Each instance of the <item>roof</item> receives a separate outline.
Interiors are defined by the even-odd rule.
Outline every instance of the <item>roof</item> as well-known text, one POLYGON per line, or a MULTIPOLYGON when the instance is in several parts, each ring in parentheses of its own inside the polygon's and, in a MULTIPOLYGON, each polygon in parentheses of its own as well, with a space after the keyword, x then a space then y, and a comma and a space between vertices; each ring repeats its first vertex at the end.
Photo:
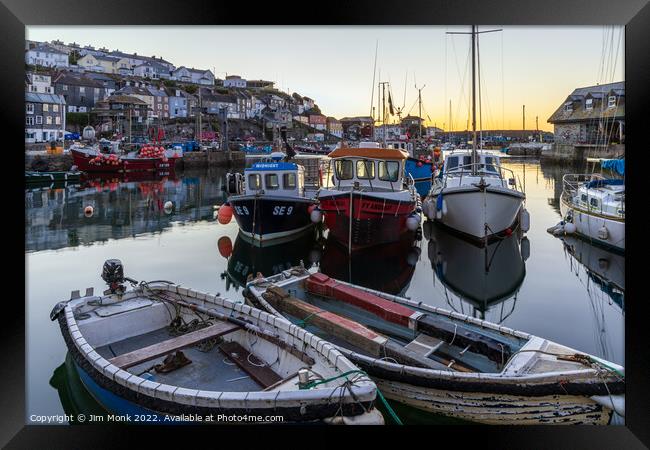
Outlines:
POLYGON ((355 117, 345 117, 339 120, 342 122, 369 122, 374 123, 374 119, 372 117, 368 116, 359 116, 355 117))
POLYGON ((36 46, 28 51, 37 51, 51 53, 55 53, 60 54, 67 55, 67 53, 57 49, 47 44, 40 43, 36 46))
POLYGON ((206 101, 211 101, 225 103, 237 103, 236 97, 234 95, 216 94, 211 94, 207 95, 202 95, 202 99, 206 101))
POLYGON ((200 69, 188 68, 184 66, 181 66, 177 68, 172 72, 177 72, 181 70, 182 69, 184 69, 190 72, 201 74, 205 74, 206 72, 210 72, 211 75, 213 73, 208 69, 204 70, 200 69))
POLYGON ((108 103, 122 103, 142 105, 146 105, 146 103, 139 98, 127 95, 122 95, 116 94, 118 95, 112 95, 107 98, 108 103))
POLYGON ((131 86, 126 86, 115 92, 117 93, 115 94, 130 94, 141 95, 152 96, 152 95, 147 89, 139 87, 131 86))
POLYGON ((144 63, 140 64, 134 68, 143 67, 152 67, 160 72, 160 71, 164 72, 168 72, 169 71, 167 67, 157 62, 149 61, 145 61, 144 63))
POLYGON ((342 147, 334 150, 328 155, 330 158, 353 157, 364 158, 381 159, 385 160, 388 159, 405 160, 408 156, 407 152, 397 149, 375 148, 364 148, 342 147))
POLYGON ((38 103, 55 103, 66 104, 65 98, 61 95, 55 94, 48 94, 42 93, 26 92, 25 97, 25 102, 38 103))
POLYGON ((155 96, 156 97, 166 97, 169 95, 163 90, 161 90, 149 87, 150 88, 146 88, 147 91, 151 93, 151 95, 155 96))
POLYGON ((62 72, 53 80, 52 84, 62 84, 71 85, 88 86, 102 88, 103 84, 96 80, 80 74, 75 74, 68 72, 62 72))
POLYGON ((567 97, 547 121, 550 123, 565 123, 585 121, 601 119, 620 118, 625 117, 625 100, 624 102, 625 91, 624 82, 615 82, 606 84, 577 88, 567 97), (620 98, 616 107, 608 108, 606 97, 612 92, 620 98), (587 97, 601 100, 596 101, 594 107, 590 109, 586 109, 585 101, 587 97), (565 110, 565 105, 573 102, 574 106, 570 111, 565 110))

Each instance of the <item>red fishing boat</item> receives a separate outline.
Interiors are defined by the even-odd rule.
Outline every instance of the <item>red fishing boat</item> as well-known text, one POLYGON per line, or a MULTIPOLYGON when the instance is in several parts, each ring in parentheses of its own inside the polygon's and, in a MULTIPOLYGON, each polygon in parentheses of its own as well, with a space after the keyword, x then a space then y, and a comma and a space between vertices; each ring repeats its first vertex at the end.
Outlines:
POLYGON ((114 154, 110 154, 102 153, 95 149, 82 149, 72 148, 70 152, 73 158, 74 163, 82 172, 121 172, 144 171, 169 172, 173 171, 177 160, 183 157, 176 151, 170 150, 166 150, 161 147, 150 147, 155 150, 150 151, 146 148, 141 149, 139 153, 134 153, 121 156, 114 154))
POLYGON ((318 193, 319 208, 322 212, 331 236, 345 245, 352 251, 369 246, 398 241, 403 233, 416 230, 420 225, 420 200, 411 177, 405 176, 405 164, 408 154, 400 149, 380 148, 378 143, 371 142, 362 142, 359 148, 344 147, 338 148, 329 154, 331 160, 329 174, 326 184, 318 193))

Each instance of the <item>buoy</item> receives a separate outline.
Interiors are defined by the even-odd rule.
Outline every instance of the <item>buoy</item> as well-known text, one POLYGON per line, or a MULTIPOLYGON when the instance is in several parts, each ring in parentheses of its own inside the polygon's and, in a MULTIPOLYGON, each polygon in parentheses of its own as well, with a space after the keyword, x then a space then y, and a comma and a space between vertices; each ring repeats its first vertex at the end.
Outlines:
POLYGON ((165 213, 169 214, 172 212, 173 208, 173 202, 169 201, 167 201, 164 205, 164 209, 165 213))
POLYGON ((322 219, 322 213, 320 209, 318 208, 314 208, 310 213, 310 218, 313 223, 319 223, 322 219))
POLYGON ((563 230, 566 234, 572 234, 576 232, 576 225, 570 222, 564 225, 563 230))
POLYGON ((505 233, 506 236, 511 236, 512 234, 512 229, 510 228, 506 228, 505 233))
POLYGON ((224 204, 219 208, 218 213, 218 222, 221 224, 227 224, 231 221, 233 213, 233 207, 228 204, 224 204))
POLYGON ((522 238, 520 246, 521 250, 521 254, 523 259, 523 261, 525 261, 529 258, 530 254, 530 243, 529 238, 526 237, 522 238))
POLYGON ((603 240, 607 240, 609 236, 609 234, 608 229, 604 226, 598 230, 598 238, 603 240))
POLYGON ((218 241, 217 245, 218 247, 219 252, 225 259, 229 258, 232 253, 232 249, 233 247, 231 239, 227 236, 222 236, 218 241))
POLYGON ((92 206, 86 206, 84 210, 84 213, 86 217, 92 217, 94 210, 92 206))
POLYGON ((524 233, 525 232, 529 231, 530 227, 530 215, 528 211, 524 208, 521 212, 520 221, 521 229, 524 233))
POLYGON ((420 224, 420 219, 417 215, 413 214, 411 214, 411 215, 407 217, 406 222, 407 229, 411 231, 415 231, 418 227, 420 224))

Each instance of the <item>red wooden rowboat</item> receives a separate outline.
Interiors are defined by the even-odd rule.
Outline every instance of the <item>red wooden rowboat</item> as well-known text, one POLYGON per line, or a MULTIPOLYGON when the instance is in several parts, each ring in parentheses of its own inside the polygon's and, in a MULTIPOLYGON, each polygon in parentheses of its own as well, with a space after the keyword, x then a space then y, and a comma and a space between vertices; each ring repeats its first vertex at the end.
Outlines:
POLYGON ((107 163, 95 164, 89 162, 97 157, 98 153, 93 150, 86 150, 70 149, 74 163, 80 171, 89 172, 120 172, 143 171, 173 171, 177 160, 183 158, 176 153, 171 156, 152 158, 142 158, 135 156, 122 156, 118 157, 116 163, 106 164, 107 163))

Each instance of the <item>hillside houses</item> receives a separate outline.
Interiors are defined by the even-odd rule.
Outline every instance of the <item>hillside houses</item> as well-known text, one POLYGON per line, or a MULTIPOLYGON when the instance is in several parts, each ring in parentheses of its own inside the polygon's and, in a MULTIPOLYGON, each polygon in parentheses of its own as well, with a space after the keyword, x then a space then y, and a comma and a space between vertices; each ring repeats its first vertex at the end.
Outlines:
POLYGON ((62 96, 65 100, 67 112, 87 112, 94 107, 96 103, 106 97, 107 93, 103 83, 80 74, 65 72, 61 72, 53 81, 54 93, 62 96))
POLYGON ((183 66, 171 71, 171 79, 175 80, 203 85, 208 85, 212 86, 215 82, 215 77, 213 73, 209 70, 203 70, 191 68, 187 68, 183 66))
POLYGON ((51 68, 55 68, 68 67, 69 63, 68 55, 64 52, 57 49, 49 45, 39 43, 39 44, 25 51, 25 60, 26 64, 51 68))

